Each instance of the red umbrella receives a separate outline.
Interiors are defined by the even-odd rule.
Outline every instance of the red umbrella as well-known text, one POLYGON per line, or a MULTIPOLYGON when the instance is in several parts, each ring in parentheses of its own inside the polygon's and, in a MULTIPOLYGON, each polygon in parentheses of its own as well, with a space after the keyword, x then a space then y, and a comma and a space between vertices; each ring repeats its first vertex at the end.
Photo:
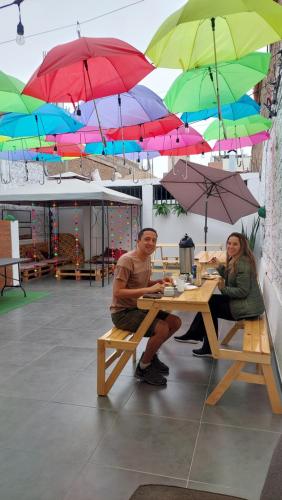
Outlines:
POLYGON ((188 211, 205 216, 205 245, 207 240, 207 217, 231 224, 235 224, 241 217, 254 213, 258 210, 259 204, 248 189, 239 173, 229 172, 209 167, 183 160, 179 160, 174 167, 163 179, 161 183, 174 197, 180 204, 184 208, 188 211))
POLYGON ((23 94, 38 97, 48 102, 77 102, 81 100, 86 101, 97 98, 125 92, 129 90, 154 69, 154 66, 150 64, 142 53, 132 46, 121 40, 113 38, 92 38, 82 37, 71 42, 57 46, 50 50, 23 90, 23 94))
POLYGON ((210 152, 212 150, 210 146, 205 140, 201 142, 193 145, 175 149, 165 150, 160 151, 160 155, 165 156, 187 156, 197 154, 201 154, 206 152, 210 152))
POLYGON ((112 128, 107 130, 107 136, 112 138, 114 140, 139 140, 145 138, 152 137, 165 134, 176 128, 180 127, 183 123, 177 116, 173 114, 169 114, 168 116, 152 121, 136 125, 127 126, 118 128, 112 128))
POLYGON ((84 152, 84 146, 76 144, 57 144, 54 146, 43 147, 39 148, 33 149, 34 151, 43 153, 52 154, 58 155, 64 157, 72 157, 87 156, 84 152))

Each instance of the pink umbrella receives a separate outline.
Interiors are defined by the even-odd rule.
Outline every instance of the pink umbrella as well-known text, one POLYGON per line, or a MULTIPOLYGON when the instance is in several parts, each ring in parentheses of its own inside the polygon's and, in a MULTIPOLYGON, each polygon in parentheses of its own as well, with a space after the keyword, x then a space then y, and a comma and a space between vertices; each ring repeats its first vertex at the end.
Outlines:
POLYGON ((210 152, 211 151, 211 147, 210 146, 206 141, 202 141, 202 142, 189 146, 168 150, 164 150, 160 152, 161 156, 187 156, 197 154, 202 154, 206 152, 210 152))
POLYGON ((155 137, 147 138, 141 143, 143 150, 150 151, 156 151, 169 150, 189 146, 203 141, 204 140, 201 134, 200 134, 194 129, 190 126, 186 128, 184 125, 164 135, 160 135, 155 137))
POLYGON ((205 216, 205 224, 204 228, 205 236, 205 245, 207 241, 207 217, 231 224, 233 224, 242 217, 256 212, 259 208, 259 204, 248 189, 239 173, 230 172, 224 171, 183 160, 179 160, 174 167, 163 179, 161 183, 174 197, 180 204, 184 208, 188 211, 205 216))
MULTIPOLYGON (((85 144, 93 142, 101 142, 101 136, 98 128, 89 126, 80 129, 80 134, 73 133, 69 133, 52 135, 45 136, 50 138, 50 142, 56 142, 62 144, 85 144)), ((102 129, 103 134, 108 140, 108 137, 106 133, 106 129, 102 129)))
POLYGON ((262 142, 269 139, 270 135, 268 132, 264 131, 253 135, 241 137, 230 139, 226 139, 216 142, 212 150, 215 151, 221 150, 226 151, 235 150, 240 149, 244 147, 250 147, 254 145, 262 142))

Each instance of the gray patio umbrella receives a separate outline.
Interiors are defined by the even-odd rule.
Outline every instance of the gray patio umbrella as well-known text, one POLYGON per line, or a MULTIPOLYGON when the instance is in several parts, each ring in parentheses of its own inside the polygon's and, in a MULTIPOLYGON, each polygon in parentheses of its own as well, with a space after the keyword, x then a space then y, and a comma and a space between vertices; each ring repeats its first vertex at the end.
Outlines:
POLYGON ((239 173, 230 172, 182 160, 179 160, 175 166, 169 173, 165 175, 161 183, 185 210, 201 215, 205 215, 205 224, 204 228, 205 238, 205 246, 207 242, 207 233, 208 229, 207 222, 208 217, 227 223, 234 224, 242 217, 257 212, 259 205, 245 184, 239 173))

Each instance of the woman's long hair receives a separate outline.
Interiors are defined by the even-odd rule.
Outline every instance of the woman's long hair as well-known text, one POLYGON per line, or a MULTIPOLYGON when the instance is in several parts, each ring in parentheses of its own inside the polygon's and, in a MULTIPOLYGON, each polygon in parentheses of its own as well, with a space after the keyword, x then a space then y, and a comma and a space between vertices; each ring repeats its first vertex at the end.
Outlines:
POLYGON ((226 267, 230 272, 235 274, 237 269, 238 260, 243 256, 247 257, 250 263, 252 269, 255 275, 257 274, 255 258, 254 255, 249 246, 248 240, 246 238, 243 234, 236 232, 232 232, 228 237, 226 243, 226 248, 230 237, 235 237, 239 240, 240 244, 240 251, 238 255, 234 258, 229 258, 227 253, 226 256, 226 267))

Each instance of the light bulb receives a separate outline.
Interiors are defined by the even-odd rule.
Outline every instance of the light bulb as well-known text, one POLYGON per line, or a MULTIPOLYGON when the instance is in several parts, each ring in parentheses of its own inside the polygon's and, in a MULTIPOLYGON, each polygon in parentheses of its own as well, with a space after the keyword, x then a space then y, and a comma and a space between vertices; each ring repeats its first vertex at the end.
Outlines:
POLYGON ((17 30, 16 43, 19 45, 24 45, 25 41, 24 34, 24 27, 20 20, 17 26, 17 30))

